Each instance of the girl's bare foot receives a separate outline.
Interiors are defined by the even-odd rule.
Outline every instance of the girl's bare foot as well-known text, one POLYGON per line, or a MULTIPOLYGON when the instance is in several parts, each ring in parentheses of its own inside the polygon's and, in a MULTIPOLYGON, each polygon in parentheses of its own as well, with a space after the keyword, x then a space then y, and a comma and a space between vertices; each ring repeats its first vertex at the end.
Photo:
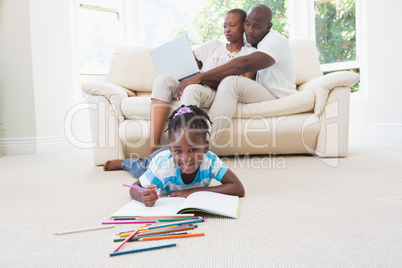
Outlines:
POLYGON ((122 170, 122 169, 121 165, 124 160, 116 159, 118 160, 110 160, 105 163, 103 169, 105 171, 122 170))

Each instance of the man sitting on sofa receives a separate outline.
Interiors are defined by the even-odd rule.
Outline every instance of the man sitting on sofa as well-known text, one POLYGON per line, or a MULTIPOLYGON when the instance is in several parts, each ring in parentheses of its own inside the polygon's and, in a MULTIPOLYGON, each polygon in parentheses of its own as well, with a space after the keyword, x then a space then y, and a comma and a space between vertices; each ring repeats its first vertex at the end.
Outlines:
POLYGON ((212 138, 212 142, 216 141, 223 128, 229 123, 235 112, 236 108, 238 102, 247 103, 252 103, 273 100, 290 95, 296 92, 295 79, 295 71, 293 57, 288 40, 276 31, 272 29, 272 12, 269 7, 263 4, 255 4, 248 12, 244 27, 245 33, 248 43, 257 48, 257 51, 248 55, 239 57, 227 63, 209 71, 198 74, 182 81, 177 88, 176 97, 179 99, 184 90, 188 85, 202 83, 210 81, 221 81, 216 93, 215 98, 208 113, 213 123, 211 131, 212 138), (256 81, 236 75, 257 71, 256 81))

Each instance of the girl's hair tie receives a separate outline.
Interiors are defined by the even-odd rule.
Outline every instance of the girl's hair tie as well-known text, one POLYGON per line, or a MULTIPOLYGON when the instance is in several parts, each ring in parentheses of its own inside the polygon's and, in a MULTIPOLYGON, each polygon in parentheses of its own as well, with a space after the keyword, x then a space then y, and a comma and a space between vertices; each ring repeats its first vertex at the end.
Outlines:
POLYGON ((182 114, 186 114, 188 113, 195 114, 193 110, 191 108, 187 107, 181 107, 177 113, 173 116, 173 119, 182 114))

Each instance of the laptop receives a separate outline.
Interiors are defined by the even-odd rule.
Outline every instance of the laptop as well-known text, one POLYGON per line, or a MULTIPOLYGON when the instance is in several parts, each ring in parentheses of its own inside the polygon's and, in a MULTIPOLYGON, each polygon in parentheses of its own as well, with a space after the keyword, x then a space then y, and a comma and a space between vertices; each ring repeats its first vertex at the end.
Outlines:
POLYGON ((187 39, 186 35, 184 34, 152 50, 149 52, 153 62, 158 75, 167 75, 175 78, 180 81, 186 78, 196 74, 200 72, 196 61, 194 57, 192 49, 187 39))

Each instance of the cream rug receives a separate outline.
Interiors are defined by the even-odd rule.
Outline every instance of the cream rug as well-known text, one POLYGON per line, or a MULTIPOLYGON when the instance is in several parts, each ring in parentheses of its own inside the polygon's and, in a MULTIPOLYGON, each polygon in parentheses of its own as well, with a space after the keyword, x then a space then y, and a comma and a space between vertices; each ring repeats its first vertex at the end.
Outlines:
POLYGON ((176 243, 176 247, 113 257, 108 255, 119 245, 113 242, 118 232, 129 230, 128 226, 82 233, 54 236, 54 232, 97 226, 111 214, 131 200, 127 188, 120 185, 134 182, 129 173, 122 171, 106 172, 92 164, 92 151, 84 150, 60 154, 50 154, 15 156, 1 156, 0 161, 0 212, 2 216, 0 224, 1 241, 0 246, 0 267, 324 267, 400 267, 402 260, 402 138, 399 134, 392 137, 380 133, 380 137, 351 137, 350 153, 348 159, 324 160, 309 156, 255 156, 225 159, 230 167, 241 178, 246 190, 246 196, 242 198, 241 213, 238 220, 209 216, 207 222, 200 224, 196 232, 205 232, 205 237, 127 243, 121 250, 127 250, 176 243))

